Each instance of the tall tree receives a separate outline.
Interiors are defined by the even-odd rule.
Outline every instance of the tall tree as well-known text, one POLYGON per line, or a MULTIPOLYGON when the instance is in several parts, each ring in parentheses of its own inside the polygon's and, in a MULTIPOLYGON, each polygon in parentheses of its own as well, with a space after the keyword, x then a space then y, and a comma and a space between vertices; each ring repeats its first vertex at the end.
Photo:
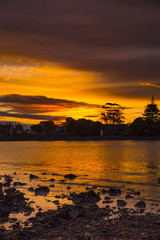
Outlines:
POLYGON ((122 105, 120 105, 115 103, 107 103, 101 107, 106 110, 104 111, 106 112, 101 113, 101 117, 104 122, 108 124, 120 124, 124 122, 125 117, 123 115, 123 110, 124 108, 120 106, 122 105))
POLYGON ((143 117, 144 115, 144 120, 155 122, 159 120, 160 112, 158 108, 158 106, 159 105, 155 104, 154 98, 152 95, 151 102, 151 103, 146 106, 144 112, 143 117))

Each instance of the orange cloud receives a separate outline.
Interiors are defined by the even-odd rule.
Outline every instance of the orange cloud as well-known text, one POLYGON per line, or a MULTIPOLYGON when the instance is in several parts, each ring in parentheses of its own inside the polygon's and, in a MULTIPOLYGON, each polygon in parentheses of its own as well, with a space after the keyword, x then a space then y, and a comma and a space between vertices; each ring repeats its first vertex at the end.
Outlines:
POLYGON ((145 82, 139 83, 140 86, 148 86, 153 87, 160 88, 160 86, 158 85, 153 84, 145 82))

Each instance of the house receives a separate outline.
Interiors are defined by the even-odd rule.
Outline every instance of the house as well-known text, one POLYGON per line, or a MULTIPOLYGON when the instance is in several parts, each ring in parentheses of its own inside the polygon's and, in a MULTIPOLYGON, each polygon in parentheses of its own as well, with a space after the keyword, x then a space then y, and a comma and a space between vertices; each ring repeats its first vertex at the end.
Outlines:
POLYGON ((0 124, 0 135, 12 135, 13 131, 13 128, 12 123, 3 123, 5 124, 0 124))

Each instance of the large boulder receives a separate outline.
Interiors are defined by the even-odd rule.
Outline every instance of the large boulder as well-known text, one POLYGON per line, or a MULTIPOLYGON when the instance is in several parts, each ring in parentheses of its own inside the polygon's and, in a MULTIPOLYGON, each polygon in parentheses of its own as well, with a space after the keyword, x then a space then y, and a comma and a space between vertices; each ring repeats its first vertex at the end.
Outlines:
POLYGON ((88 204, 94 204, 100 201, 100 199, 99 195, 94 192, 95 191, 91 190, 87 192, 83 192, 79 194, 74 193, 70 194, 71 200, 76 204, 81 204, 79 205, 88 204))

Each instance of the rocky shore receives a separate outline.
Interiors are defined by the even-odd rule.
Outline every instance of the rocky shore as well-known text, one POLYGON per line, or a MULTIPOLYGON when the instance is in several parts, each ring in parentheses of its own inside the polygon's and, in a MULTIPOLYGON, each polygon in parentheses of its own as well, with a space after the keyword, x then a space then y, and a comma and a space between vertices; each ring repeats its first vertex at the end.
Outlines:
MULTIPOLYGON (((24 186, 26 183, 18 182, 13 182, 13 178, 7 174, 2 177, 4 181, 0 183, 0 240, 19 240, 24 239, 41 240, 49 240, 53 239, 62 240, 67 240, 71 239, 76 240, 81 240, 126 239, 160 239, 160 214, 159 216, 160 208, 155 215, 150 213, 145 214, 146 202, 141 200, 135 204, 135 209, 131 209, 127 208, 127 200, 135 195, 140 195, 140 192, 132 192, 126 196, 125 200, 119 199, 118 198, 121 194, 121 189, 115 188, 101 189, 101 191, 95 191, 94 188, 87 188, 85 192, 78 193, 70 192, 68 196, 57 196, 57 200, 52 202, 58 206, 56 210, 43 211, 40 208, 31 218, 31 214, 36 210, 31 205, 32 202, 25 198, 24 192, 15 189, 19 186, 24 186), (14 213, 22 213, 28 217, 23 224, 18 219, 10 216, 14 213), (67 198, 73 203, 70 205, 60 205, 58 198, 67 198), (117 197, 117 206, 113 208, 109 207, 113 197, 117 197), (99 208, 98 203, 103 198, 104 207, 99 208), (5 230, 4 223, 10 223, 11 227, 5 230)), ((37 196, 46 196, 49 192, 50 188, 46 186, 40 186, 34 189, 28 188, 28 191, 32 192, 37 196)), ((77 176, 73 174, 66 174, 63 178, 73 180, 77 176)), ((33 180, 39 178, 36 175, 30 174, 28 179, 33 180)), ((55 181, 52 177, 51 182, 55 181)))

